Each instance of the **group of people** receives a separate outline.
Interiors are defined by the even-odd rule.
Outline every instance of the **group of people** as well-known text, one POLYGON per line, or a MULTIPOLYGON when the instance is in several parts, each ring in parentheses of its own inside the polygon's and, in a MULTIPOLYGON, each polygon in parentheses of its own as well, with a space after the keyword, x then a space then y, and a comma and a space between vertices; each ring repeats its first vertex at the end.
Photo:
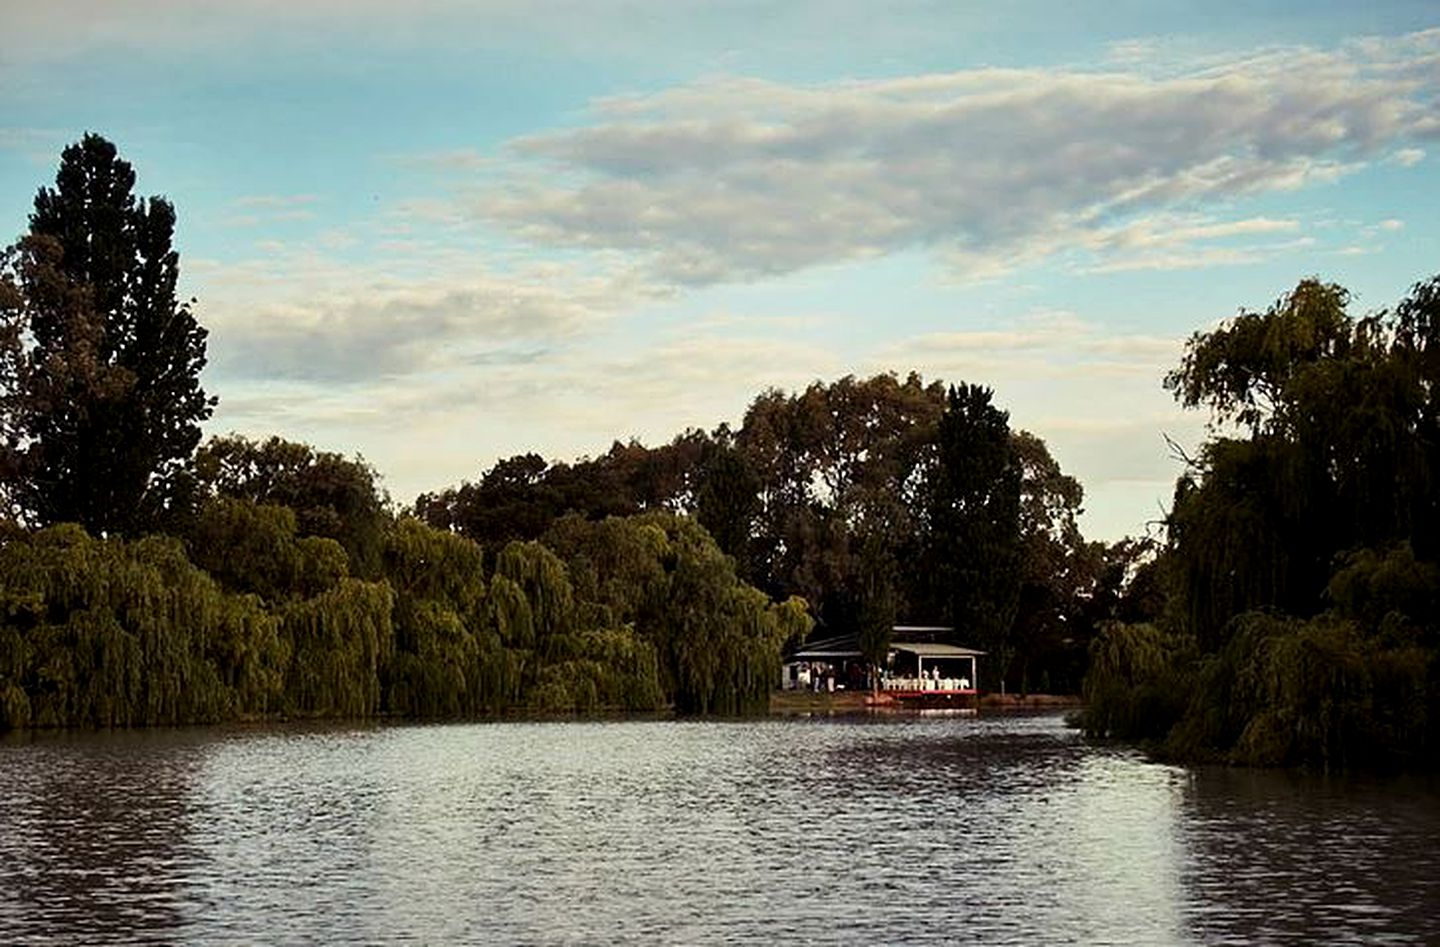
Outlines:
POLYGON ((837 690, 851 690, 868 688, 869 682, 865 666, 858 662, 849 662, 842 668, 828 662, 818 661, 799 664, 794 672, 792 688, 817 692, 833 692, 837 690))
POLYGON ((796 688, 816 692, 833 692, 836 688, 836 675, 832 665, 822 662, 812 662, 799 665, 796 675, 796 688))

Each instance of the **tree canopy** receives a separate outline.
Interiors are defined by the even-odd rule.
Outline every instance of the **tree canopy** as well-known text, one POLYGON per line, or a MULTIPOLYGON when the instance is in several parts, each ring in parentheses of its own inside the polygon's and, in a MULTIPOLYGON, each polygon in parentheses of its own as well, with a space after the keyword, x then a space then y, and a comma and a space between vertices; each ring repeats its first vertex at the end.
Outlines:
POLYGON ((1087 682, 1092 730, 1163 737, 1171 752, 1267 764, 1384 765, 1433 761, 1440 702, 1440 445, 1440 277, 1416 286, 1395 308, 1359 317, 1349 311, 1350 296, 1342 287, 1307 278, 1263 312, 1244 311, 1216 329, 1192 336, 1182 362, 1165 380, 1182 405, 1211 409, 1212 435, 1178 483, 1158 572, 1172 593, 1159 626, 1143 633, 1117 625, 1097 641, 1087 682), (1142 730, 1133 702, 1148 700, 1164 693, 1142 730))
POLYGON ((418 498, 415 513, 436 527, 457 531, 493 550, 512 540, 542 538, 550 525, 571 514, 593 520, 662 510, 693 515, 734 562, 738 577, 777 599, 805 599, 828 635, 855 633, 873 658, 884 658, 894 623, 937 625, 954 617, 957 586, 991 602, 989 617, 979 620, 979 604, 962 608, 956 635, 966 643, 998 646, 996 667, 1017 685, 1077 689, 1097 611, 1089 606, 1106 561, 1103 548, 1085 542, 1077 526, 1084 490, 1060 468, 1040 437, 1011 429, 986 388, 958 386, 955 398, 984 401, 972 431, 965 432, 945 384, 887 373, 864 379, 848 376, 793 392, 772 389, 755 396, 739 429, 691 430, 658 447, 618 442, 600 458, 551 463, 531 453, 500 460, 474 482, 418 498), (995 555, 977 558, 966 544, 983 540, 995 555), (951 489, 951 513, 934 519, 944 505, 936 489, 951 489), (941 434, 948 413, 951 445, 943 454, 941 434), (953 530, 964 528, 967 540, 954 540, 953 530), (959 514, 965 490, 973 501, 959 514))
POLYGON ((139 534, 159 527, 191 496, 185 466, 200 439, 200 423, 210 416, 214 403, 200 387, 199 376, 206 362, 206 332, 176 294, 179 254, 171 247, 176 213, 164 198, 136 199, 134 170, 104 138, 91 134, 64 150, 54 188, 42 188, 36 196, 28 235, 6 251, 0 266, 0 477, 11 515, 37 525, 76 521, 93 533, 139 534))

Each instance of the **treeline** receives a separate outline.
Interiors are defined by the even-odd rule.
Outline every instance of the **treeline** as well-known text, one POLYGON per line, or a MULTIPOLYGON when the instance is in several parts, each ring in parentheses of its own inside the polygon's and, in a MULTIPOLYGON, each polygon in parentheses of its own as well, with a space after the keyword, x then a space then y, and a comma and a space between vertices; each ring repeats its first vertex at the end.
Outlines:
POLYGON ((765 708, 785 643, 804 638, 811 624, 802 601, 775 602, 737 580, 732 564, 693 520, 662 513, 597 521, 562 517, 539 542, 508 542, 485 564, 478 544, 408 517, 389 517, 363 464, 274 439, 261 444, 231 437, 207 445, 196 458, 206 495, 184 536, 96 539, 71 523, 30 532, 12 528, 0 544, 0 726, 136 726, 268 717, 467 716, 518 710, 546 712, 612 710, 736 713, 765 708))
POLYGON ((1345 289, 1307 279, 1263 313, 1245 312, 1211 332, 1196 334, 1166 384, 1186 407, 1209 407, 1213 434, 1178 482, 1164 552, 1146 568, 1169 597, 1157 622, 1110 626, 1092 646, 1084 725, 1093 733, 1145 739, 1177 757, 1275 765, 1435 767, 1440 720, 1440 305, 1440 276, 1418 285, 1395 308, 1358 318, 1351 314, 1345 289))
POLYGON ((1155 607, 1153 594, 1129 581, 1149 546, 1132 540, 1111 546, 1085 541, 1077 525, 1084 494, 1079 482, 1063 472, 1041 439, 1025 431, 1014 431, 986 388, 885 375, 814 383, 801 392, 764 391, 750 404, 739 429, 690 430, 657 447, 617 442, 600 457, 551 463, 532 453, 503 458, 474 481, 417 499, 415 514, 433 526, 470 537, 486 548, 541 537, 567 514, 596 519, 661 510, 693 516, 734 561, 740 578, 778 600, 796 596, 810 604, 823 635, 856 633, 875 659, 883 656, 893 624, 952 625, 963 642, 987 650, 987 688, 1079 692, 1092 632, 1102 620, 1143 617, 1155 607))
POLYGON ((216 439, 199 450, 200 426, 216 404, 198 383, 206 358, 206 332, 177 293, 178 256, 171 245, 176 213, 164 198, 136 198, 134 169, 100 136, 89 135, 64 151, 54 187, 39 190, 27 234, 0 254, 0 645, 0 727, 166 724, 274 716, 467 715, 511 710, 566 711, 601 709, 734 713, 764 707, 785 645, 806 636, 811 623, 803 601, 775 602, 738 579, 732 562, 694 521, 659 511, 621 519, 552 518, 522 541, 477 542, 393 512, 371 469, 361 462, 280 440, 216 439))

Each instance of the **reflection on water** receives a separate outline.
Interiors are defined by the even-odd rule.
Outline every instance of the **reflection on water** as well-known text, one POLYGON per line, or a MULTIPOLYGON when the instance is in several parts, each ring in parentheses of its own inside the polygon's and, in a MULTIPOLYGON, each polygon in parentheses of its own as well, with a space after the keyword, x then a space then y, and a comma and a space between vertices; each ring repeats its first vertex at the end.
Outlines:
POLYGON ((1433 941, 1439 938, 1440 798, 1433 782, 1342 780, 1269 773, 1178 769, 1149 763, 1127 750, 1090 746, 1052 715, 710 722, 557 723, 45 736, 0 741, 0 942, 55 943, 124 938, 235 942, 403 942, 790 941, 914 943, 947 939, 1103 943, 1208 943, 1328 939, 1433 941))
POLYGON ((1440 801, 1433 780, 1303 776, 1284 772, 1216 769, 1202 771, 1193 782, 1183 826, 1187 839, 1190 924, 1210 943, 1249 943, 1292 939, 1297 930, 1316 940, 1342 938, 1368 943, 1419 941, 1433 943, 1440 938, 1440 801))

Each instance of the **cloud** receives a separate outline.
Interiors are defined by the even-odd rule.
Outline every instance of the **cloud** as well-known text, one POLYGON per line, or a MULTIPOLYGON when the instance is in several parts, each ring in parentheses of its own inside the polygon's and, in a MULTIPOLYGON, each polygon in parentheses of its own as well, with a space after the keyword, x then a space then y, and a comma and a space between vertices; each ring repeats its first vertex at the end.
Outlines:
POLYGON ((1397 150, 1390 157, 1391 162, 1402 167, 1411 167, 1423 161, 1426 156, 1425 149, 1411 147, 1397 150))
POLYGON ((1111 540, 1141 531, 1166 508, 1182 465, 1170 455, 1166 435, 1193 453, 1206 434, 1205 413, 1181 410, 1159 383, 1165 372, 1179 362, 1185 342, 1183 338, 1115 329, 1064 311, 1030 313, 1002 328, 961 330, 912 336, 876 353, 873 370, 903 366, 949 382, 973 381, 994 387, 997 404, 1010 412, 1010 426, 1040 435, 1064 470, 1079 479, 1087 492, 1082 526, 1089 537, 1111 540))
POLYGON ((473 477, 499 457, 522 450, 564 460, 605 451, 613 440, 637 437, 649 443, 665 442, 687 427, 710 428, 726 419, 736 424, 754 395, 768 386, 799 388, 816 378, 840 375, 838 358, 822 344, 802 344, 783 319, 778 334, 796 340, 792 346, 777 344, 776 332, 735 337, 720 330, 697 332, 679 327, 639 341, 615 321, 591 326, 578 337, 513 357, 499 357, 476 372, 471 364, 392 378, 377 374, 362 386, 340 388, 313 378, 287 378, 271 374, 228 384, 211 428, 260 435, 275 433, 347 451, 362 443, 401 501, 473 477))
POLYGON ((540 353, 568 345, 621 310, 650 298, 649 289, 626 277, 586 271, 557 264, 537 264, 513 271, 486 270, 463 252, 429 272, 388 272, 382 267, 349 263, 308 248, 293 248, 277 242, 265 258, 231 264, 191 260, 188 269, 202 303, 202 317, 211 330, 210 347, 214 374, 236 382, 293 382, 354 388, 394 382, 428 373, 458 372, 482 366, 533 361, 540 353))
POLYGON ((314 204, 318 200, 317 196, 312 194, 280 195, 268 194, 270 195, 252 195, 239 197, 232 202, 233 206, 241 208, 255 208, 275 210, 287 210, 314 204))
MULTIPOLYGON (((222 400, 211 430, 283 435, 349 453, 361 444, 400 501, 474 477, 500 457, 523 449, 561 460, 603 452, 615 438, 662 443, 686 428, 739 423, 755 394, 771 386, 792 390, 843 375, 916 370, 928 378, 991 384, 1013 423, 1044 437, 1061 464, 1092 490, 1092 532, 1110 538, 1139 528, 1123 499, 1137 478, 1152 481, 1144 489, 1163 499, 1176 471, 1159 432, 1166 431, 1193 445, 1205 419, 1181 414, 1157 383, 1179 356, 1181 339, 1115 330, 1067 311, 1039 311, 978 328, 910 335, 861 355, 848 351, 832 319, 819 312, 712 311, 690 321, 650 320, 631 305, 637 291, 602 278, 569 273, 496 274, 374 286, 348 295, 333 288, 356 275, 333 261, 312 259, 274 277, 297 292, 278 301, 216 313, 212 347, 222 400)), ((222 268, 205 275, 244 284, 251 274, 222 268)))
MULTIPOLYGON (((972 329, 916 335, 877 352, 877 366, 913 368, 954 381, 965 379, 1032 387, 1042 393, 1044 383, 1068 379, 1109 380, 1119 386, 1121 406, 1130 396, 1123 383, 1137 381, 1158 390, 1159 377, 1179 359, 1184 340, 1163 336, 1135 333, 1118 333, 1064 311, 1031 313, 1004 329, 972 329)), ((1118 416, 1127 416, 1132 412, 1124 406, 1118 416)))
MULTIPOLYGON (((1253 196, 1329 183, 1402 146, 1440 134, 1431 99, 1440 92, 1440 75, 1426 65, 1440 55, 1440 30, 1395 39, 1353 43, 1331 50, 1286 47, 1205 65, 1183 75, 1041 69, 988 69, 806 86, 739 78, 711 80, 647 95, 615 97, 594 102, 587 125, 518 138, 506 150, 517 167, 505 183, 470 199, 470 211, 539 245, 637 253, 656 278, 686 285, 749 279, 917 248, 928 249, 963 274, 984 276, 1067 252, 1094 253, 1105 268, 1125 268, 1121 254, 1151 255, 1145 266, 1171 266, 1182 254, 1156 255, 1153 249, 1122 242, 1138 221, 1158 215, 1189 216, 1189 242, 1260 237, 1299 226, 1294 221, 1199 221, 1200 208, 1253 196)), ((1211 252, 1209 262, 1245 262, 1244 251, 1211 252)))

